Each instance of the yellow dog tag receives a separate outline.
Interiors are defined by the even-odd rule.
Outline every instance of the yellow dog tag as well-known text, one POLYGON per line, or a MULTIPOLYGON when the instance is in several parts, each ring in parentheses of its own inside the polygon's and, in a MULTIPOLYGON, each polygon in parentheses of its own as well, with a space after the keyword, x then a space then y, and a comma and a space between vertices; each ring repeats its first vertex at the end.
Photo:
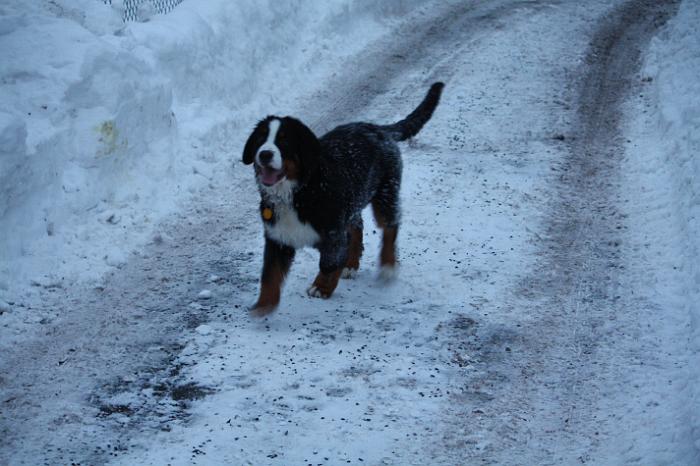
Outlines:
POLYGON ((266 208, 263 209, 262 214, 263 219, 268 221, 272 219, 273 215, 273 213, 272 209, 266 207, 266 208))

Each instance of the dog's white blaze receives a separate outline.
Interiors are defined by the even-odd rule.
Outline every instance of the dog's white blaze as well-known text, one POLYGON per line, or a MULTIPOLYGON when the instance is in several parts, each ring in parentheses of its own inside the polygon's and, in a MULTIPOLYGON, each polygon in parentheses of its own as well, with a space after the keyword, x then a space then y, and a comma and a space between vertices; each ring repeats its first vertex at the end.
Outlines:
POLYGON ((282 169, 282 159, 280 150, 274 143, 281 124, 280 119, 273 119, 269 121, 268 126, 269 133, 266 141, 258 150, 256 154, 256 161, 259 166, 262 166, 259 157, 260 152, 267 150, 272 152, 273 156, 269 166, 276 170, 282 169))
POLYGON ((268 236, 272 239, 280 243, 296 248, 301 248, 307 246, 313 246, 319 241, 320 237, 312 226, 299 220, 296 210, 290 204, 279 204, 275 206, 275 218, 276 220, 274 224, 265 224, 265 228, 268 236))

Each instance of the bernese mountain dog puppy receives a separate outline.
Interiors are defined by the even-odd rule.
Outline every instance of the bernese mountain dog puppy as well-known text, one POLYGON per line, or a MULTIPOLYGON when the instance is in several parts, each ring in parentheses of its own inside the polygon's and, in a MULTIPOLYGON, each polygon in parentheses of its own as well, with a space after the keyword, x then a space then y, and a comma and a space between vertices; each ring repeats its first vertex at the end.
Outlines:
POLYGON ((279 304, 282 285, 294 258, 296 249, 308 246, 318 249, 320 253, 319 273, 307 291, 313 297, 330 298, 341 277, 352 278, 357 272, 363 250, 363 225, 361 212, 368 204, 372 206, 374 217, 383 233, 380 256, 380 278, 391 279, 396 271, 396 243, 400 219, 399 194, 402 171, 402 162, 397 142, 414 137, 431 117, 438 103, 444 84, 439 82, 432 85, 422 103, 405 119, 389 126, 360 122, 341 125, 319 138, 303 123, 292 117, 269 116, 259 122, 245 144, 242 157, 245 164, 253 164, 261 197, 260 212, 264 226, 265 246, 259 298, 251 311, 261 316, 272 312, 279 304))

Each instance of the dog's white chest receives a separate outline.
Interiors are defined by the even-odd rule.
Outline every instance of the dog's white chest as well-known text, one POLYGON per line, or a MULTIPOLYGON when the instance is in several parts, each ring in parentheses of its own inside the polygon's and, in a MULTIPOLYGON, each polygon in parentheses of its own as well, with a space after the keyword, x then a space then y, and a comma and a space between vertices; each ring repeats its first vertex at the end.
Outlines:
POLYGON ((280 243, 296 248, 315 245, 319 241, 320 237, 311 225, 301 222, 294 208, 286 204, 275 206, 275 224, 265 223, 265 228, 268 236, 272 239, 280 243))

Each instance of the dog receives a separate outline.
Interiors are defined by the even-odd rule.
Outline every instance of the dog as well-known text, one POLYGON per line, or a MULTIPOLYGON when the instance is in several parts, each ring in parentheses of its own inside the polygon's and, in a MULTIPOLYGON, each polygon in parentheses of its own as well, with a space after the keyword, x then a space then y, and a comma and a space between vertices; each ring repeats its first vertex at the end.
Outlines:
POLYGON ((382 230, 380 258, 380 277, 388 281, 396 274, 396 246, 400 217, 399 194, 402 172, 402 161, 397 143, 415 136, 431 117, 439 102, 444 84, 438 81, 432 85, 423 101, 404 119, 388 126, 359 122, 339 126, 319 138, 299 120, 291 117, 267 116, 256 125, 244 147, 242 158, 244 164, 254 166, 255 177, 261 196, 260 213, 264 227, 265 244, 259 297, 251 309, 254 315, 262 316, 274 311, 280 302, 282 285, 294 259, 296 249, 309 246, 320 251, 319 273, 307 291, 313 297, 330 298, 341 277, 352 278, 358 271, 363 250, 363 225, 361 211, 371 203, 375 221, 382 230))

